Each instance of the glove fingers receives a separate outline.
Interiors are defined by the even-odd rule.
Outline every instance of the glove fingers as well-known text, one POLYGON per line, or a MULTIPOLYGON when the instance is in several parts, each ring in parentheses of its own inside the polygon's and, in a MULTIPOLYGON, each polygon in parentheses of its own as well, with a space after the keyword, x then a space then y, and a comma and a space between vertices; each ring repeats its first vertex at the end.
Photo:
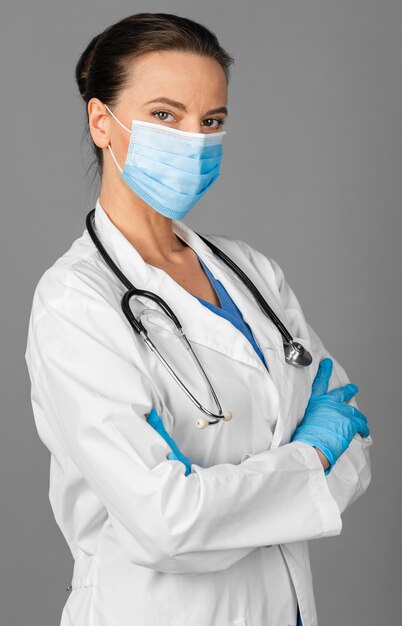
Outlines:
POLYGON ((155 408, 152 408, 152 409, 146 418, 148 423, 156 430, 164 429, 163 423, 160 417, 155 408))
POLYGON ((329 381, 332 373, 333 367, 333 361, 329 358, 325 358, 320 362, 318 370, 315 378, 312 384, 312 396, 321 395, 327 393, 329 381))
POLYGON ((169 444, 169 436, 164 426, 162 419, 154 408, 153 408, 146 418, 148 423, 159 433, 161 437, 163 437, 169 444))
POLYGON ((370 434, 370 430, 367 425, 362 425, 360 429, 357 432, 364 438, 368 437, 370 434))
POLYGON ((166 442, 171 448, 176 455, 181 454, 179 449, 176 443, 173 438, 169 435, 164 426, 161 418, 154 408, 147 417, 147 421, 166 442))
POLYGON ((167 455, 167 460, 175 460, 179 461, 184 465, 186 470, 185 473, 186 476, 191 473, 191 463, 189 459, 184 455, 180 452, 177 456, 175 453, 171 452, 167 455))
POLYGON ((327 395, 331 396, 334 399, 339 402, 344 402, 350 400, 358 391, 358 387, 355 385, 350 383, 344 386, 330 391, 327 395))
POLYGON ((147 417, 147 421, 161 436, 171 448, 172 451, 168 453, 167 458, 169 460, 175 460, 179 461, 183 463, 186 469, 185 475, 191 474, 191 462, 185 455, 181 453, 176 443, 172 438, 167 432, 164 426, 161 418, 155 409, 153 408, 147 417))
POLYGON ((355 424, 355 428, 357 433, 359 433, 362 437, 366 437, 370 435, 370 430, 367 423, 367 417, 357 409, 354 407, 350 407, 353 408, 353 414, 352 418, 355 424))

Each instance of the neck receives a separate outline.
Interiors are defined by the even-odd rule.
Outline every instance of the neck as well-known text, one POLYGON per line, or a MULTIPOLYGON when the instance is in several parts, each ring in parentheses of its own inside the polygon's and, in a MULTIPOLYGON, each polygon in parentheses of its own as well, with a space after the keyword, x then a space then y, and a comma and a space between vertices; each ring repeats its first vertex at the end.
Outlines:
POLYGON ((102 182, 99 200, 103 209, 113 223, 136 249, 146 262, 152 264, 160 264, 177 261, 177 255, 188 247, 174 234, 172 219, 162 215, 151 207, 131 190, 127 188, 122 181, 111 181, 106 178, 102 178, 102 182))

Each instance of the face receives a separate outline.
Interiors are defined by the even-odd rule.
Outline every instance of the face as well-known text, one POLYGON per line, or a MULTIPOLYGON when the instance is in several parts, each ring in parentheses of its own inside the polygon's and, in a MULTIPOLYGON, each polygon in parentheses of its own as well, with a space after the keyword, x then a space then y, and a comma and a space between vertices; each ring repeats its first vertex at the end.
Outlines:
MULTIPOLYGON (((219 63, 213 59, 191 53, 176 51, 150 52, 133 61, 129 84, 121 93, 117 104, 110 108, 121 123, 131 130, 131 119, 142 120, 185 131, 210 134, 221 131, 227 114, 227 86, 225 73, 219 63)), ((121 176, 112 160, 106 146, 110 143, 120 167, 124 167, 130 136, 112 117, 99 99, 93 97, 88 104, 88 112, 91 135, 96 145, 103 149, 104 163, 104 175, 113 170, 113 176, 121 176)))

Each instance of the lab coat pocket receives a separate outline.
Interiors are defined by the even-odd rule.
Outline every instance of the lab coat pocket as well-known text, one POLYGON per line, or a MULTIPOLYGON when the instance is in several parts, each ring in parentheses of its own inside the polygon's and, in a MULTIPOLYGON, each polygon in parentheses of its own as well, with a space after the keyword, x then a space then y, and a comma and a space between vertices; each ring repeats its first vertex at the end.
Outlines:
POLYGON ((242 619, 238 619, 233 622, 231 622, 230 626, 248 626, 246 621, 245 618, 240 618, 242 619))
POLYGON ((82 553, 74 562, 73 574, 70 587, 71 591, 63 610, 60 626, 94 626, 95 622, 93 616, 94 596, 96 592, 96 576, 98 571, 96 557, 82 553))
POLYGON ((94 596, 96 589, 94 585, 88 585, 90 586, 73 588, 72 589, 69 596, 62 613, 60 626, 95 626, 93 609, 94 605, 94 596))

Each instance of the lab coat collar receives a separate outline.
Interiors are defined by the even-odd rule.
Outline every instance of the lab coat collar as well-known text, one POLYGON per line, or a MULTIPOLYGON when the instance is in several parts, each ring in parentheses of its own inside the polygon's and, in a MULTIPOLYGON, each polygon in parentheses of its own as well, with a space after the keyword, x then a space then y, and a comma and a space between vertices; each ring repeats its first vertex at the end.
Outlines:
MULTIPOLYGON (((164 270, 146 263, 135 248, 112 222, 98 200, 95 209, 95 229, 110 255, 131 282, 138 288, 153 291, 165 300, 178 317, 189 340, 207 346, 241 362, 256 368, 273 381, 283 405, 291 391, 293 367, 285 362, 283 348, 282 335, 261 309, 254 297, 238 276, 220 259, 211 250, 198 234, 181 220, 172 220, 172 231, 195 251, 225 288, 241 311, 245 320, 249 325, 268 365, 269 374, 247 338, 227 320, 217 315, 202 304, 191 294, 170 277, 164 270)), ((284 313, 267 284, 264 295, 279 318, 283 319, 284 313)), ((276 435, 277 443, 282 431, 282 427, 277 429, 276 435)), ((146 298, 146 306, 158 306, 146 298)), ((230 246, 225 250, 230 257, 230 246)), ((251 275, 251 280, 256 279, 251 275)))

